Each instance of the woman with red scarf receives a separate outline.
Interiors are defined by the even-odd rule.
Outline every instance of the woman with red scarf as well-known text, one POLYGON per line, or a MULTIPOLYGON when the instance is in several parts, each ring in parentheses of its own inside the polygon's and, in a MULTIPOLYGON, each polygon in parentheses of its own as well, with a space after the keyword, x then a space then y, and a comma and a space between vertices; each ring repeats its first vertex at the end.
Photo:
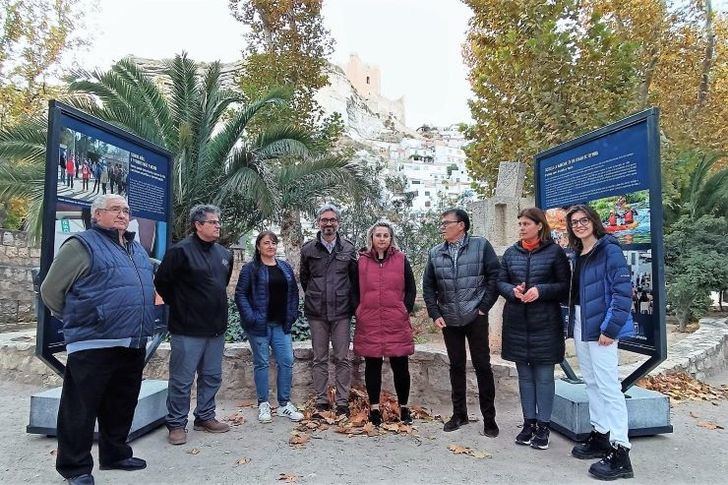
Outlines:
POLYGON ((416 292, 414 276, 410 265, 404 254, 397 247, 392 226, 385 222, 378 222, 367 231, 367 248, 361 251, 358 263, 358 304, 356 310, 356 326, 354 338, 354 353, 365 358, 365 382, 370 403, 369 421, 378 427, 384 418, 379 407, 383 358, 388 357, 393 373, 395 389, 399 404, 401 421, 410 424, 412 420, 408 405, 410 378, 408 367, 408 356, 414 353, 414 343, 409 314, 413 309, 416 292))
POLYGON ((534 207, 522 210, 518 215, 520 240, 506 250, 503 256, 498 281, 498 292, 507 300, 503 312, 502 347, 502 358, 516 363, 519 382, 519 390, 524 422, 522 430, 515 438, 515 443, 543 450, 549 447, 549 428, 555 392, 554 365, 561 362, 564 357, 564 329, 560 302, 567 300, 571 273, 568 260, 563 249, 552 240, 548 223, 542 210, 534 207))

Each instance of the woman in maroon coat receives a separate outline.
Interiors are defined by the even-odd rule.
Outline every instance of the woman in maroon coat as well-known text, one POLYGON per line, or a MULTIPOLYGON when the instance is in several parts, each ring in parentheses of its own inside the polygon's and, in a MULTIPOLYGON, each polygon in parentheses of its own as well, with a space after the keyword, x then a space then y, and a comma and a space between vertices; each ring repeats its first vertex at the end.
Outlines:
POLYGON ((354 340, 354 353, 365 358, 365 382, 370 403, 369 421, 378 426, 383 421, 379 406, 383 357, 389 358, 400 409, 400 419, 407 424, 413 422, 407 406, 410 386, 410 377, 408 367, 408 356, 414 353, 414 343, 409 314, 413 309, 416 292, 415 279, 410 265, 405 256, 396 245, 392 226, 385 222, 378 222, 367 231, 367 250, 362 250, 358 262, 358 272, 359 302, 356 309, 356 326, 354 340))

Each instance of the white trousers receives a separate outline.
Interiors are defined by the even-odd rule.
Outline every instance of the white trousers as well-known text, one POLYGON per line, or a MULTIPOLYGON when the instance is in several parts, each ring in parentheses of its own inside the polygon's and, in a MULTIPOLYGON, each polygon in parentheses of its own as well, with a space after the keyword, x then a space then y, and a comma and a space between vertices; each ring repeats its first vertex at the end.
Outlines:
POLYGON ((583 379, 586 385, 590 417, 590 422, 596 431, 603 434, 610 432, 610 442, 614 445, 620 445, 628 449, 631 447, 628 437, 628 417, 625 399, 618 376, 618 343, 616 339, 611 345, 603 346, 596 341, 581 341, 581 321, 580 306, 575 306, 574 333, 575 348, 583 379))

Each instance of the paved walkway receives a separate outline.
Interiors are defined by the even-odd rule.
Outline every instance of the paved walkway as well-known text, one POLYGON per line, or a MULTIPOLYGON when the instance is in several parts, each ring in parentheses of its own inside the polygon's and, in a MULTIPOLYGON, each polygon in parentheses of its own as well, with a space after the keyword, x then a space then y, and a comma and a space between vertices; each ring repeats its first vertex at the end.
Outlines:
MULTIPOLYGON (((513 439, 521 422, 517 400, 497 402, 501 436, 494 440, 482 437, 480 423, 473 423, 453 433, 444 433, 438 423, 416 422, 417 435, 390 435, 379 437, 351 437, 327 431, 301 448, 292 448, 288 443, 292 424, 279 419, 268 425, 258 424, 254 408, 245 408, 247 422, 226 434, 216 435, 190 431, 188 445, 173 447, 166 444, 166 430, 160 429, 133 442, 135 454, 148 460, 148 469, 135 472, 94 470, 98 484, 284 483, 278 479, 283 474, 297 477, 296 483, 307 484, 430 483, 434 484, 477 483, 597 483, 586 474, 589 463, 569 457, 571 442, 553 433, 550 450, 540 451, 515 445, 513 439), (492 454, 492 458, 480 459, 451 453, 447 447, 453 443, 492 454)), ((725 451, 728 446, 728 431, 697 426, 700 421, 712 421, 728 429, 728 401, 721 401, 717 406, 707 402, 676 403, 671 411, 675 434, 635 439, 633 455, 636 479, 628 483, 724 483, 728 474, 725 451)), ((0 406, 6 421, 0 429, 0 483, 5 483, 62 484, 53 468, 56 440, 25 433, 30 395, 37 387, 0 380, 0 406)), ((218 415, 226 416, 237 410, 235 402, 222 402, 218 415)), ((728 371, 711 379, 712 385, 728 383, 728 371)))

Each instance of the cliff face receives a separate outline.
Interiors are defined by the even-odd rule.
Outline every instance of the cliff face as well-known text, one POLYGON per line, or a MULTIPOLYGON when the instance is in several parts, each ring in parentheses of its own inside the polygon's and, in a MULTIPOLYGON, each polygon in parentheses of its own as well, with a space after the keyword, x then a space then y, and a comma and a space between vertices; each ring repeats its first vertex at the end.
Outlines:
POLYGON ((346 127, 346 135, 354 140, 361 141, 367 140, 382 141, 400 141, 404 136, 419 137, 416 133, 404 125, 391 113, 384 111, 378 103, 368 101, 355 89, 346 77, 342 69, 337 66, 330 65, 329 76, 329 85, 320 89, 316 96, 316 100, 323 108, 327 115, 336 112, 341 113, 346 127))
MULTIPOLYGON (((401 123, 395 115, 389 112, 379 103, 369 101, 359 94, 348 80, 340 67, 329 64, 329 85, 324 87, 316 94, 315 99, 322 107, 326 115, 330 115, 336 112, 340 113, 345 126, 345 136, 352 140, 366 144, 367 141, 384 141, 397 143, 404 137, 420 138, 418 134, 401 123)), ((237 89, 237 80, 243 69, 243 60, 230 63, 221 63, 221 83, 223 87, 230 89, 237 89)), ((159 82, 163 82, 162 74, 165 67, 165 60, 134 58, 144 72, 148 73, 159 82)))

